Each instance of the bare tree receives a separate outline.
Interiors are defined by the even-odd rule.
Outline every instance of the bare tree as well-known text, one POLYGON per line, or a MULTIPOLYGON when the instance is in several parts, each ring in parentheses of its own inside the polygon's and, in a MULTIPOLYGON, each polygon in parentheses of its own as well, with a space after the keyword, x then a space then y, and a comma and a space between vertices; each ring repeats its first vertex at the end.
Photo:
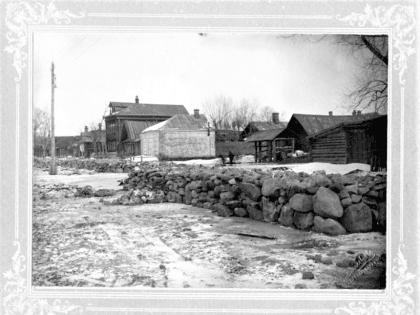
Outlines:
POLYGON ((219 95, 208 99, 202 103, 203 110, 206 115, 209 119, 213 125, 214 129, 232 129, 232 121, 231 119, 233 111, 233 101, 231 97, 227 97, 221 94, 219 95))
POLYGON ((245 128, 247 124, 254 119, 257 113, 258 105, 259 107, 258 102, 254 99, 251 100, 243 98, 237 106, 235 106, 232 116, 232 123, 238 131, 245 128))
POLYGON ((34 151, 36 146, 40 147, 42 150, 42 155, 45 157, 48 148, 50 144, 51 120, 49 112, 47 110, 34 107, 33 116, 33 141, 34 151))
POLYGON ((388 36, 384 35, 338 35, 332 38, 333 43, 346 47, 355 59, 360 61, 358 74, 355 79, 355 83, 351 90, 347 94, 347 102, 343 103, 348 110, 368 110, 380 113, 386 113, 387 109, 388 95, 388 36))
MULTIPOLYGON (((272 121, 273 113, 278 112, 273 107, 269 106, 264 106, 260 108, 258 113, 257 116, 257 120, 259 121, 263 121, 268 122, 272 121)), ((282 121, 285 119, 285 113, 284 111, 281 113, 279 113, 279 120, 282 121)))
POLYGON ((388 35, 356 35, 346 34, 344 35, 293 35, 279 36, 279 38, 290 39, 304 38, 313 43, 324 41, 329 41, 332 45, 336 45, 342 47, 348 51, 348 55, 357 61, 359 68, 354 80, 353 86, 349 87, 347 92, 344 96, 344 101, 342 106, 349 111, 356 110, 367 110, 382 113, 387 112, 388 92, 388 35))

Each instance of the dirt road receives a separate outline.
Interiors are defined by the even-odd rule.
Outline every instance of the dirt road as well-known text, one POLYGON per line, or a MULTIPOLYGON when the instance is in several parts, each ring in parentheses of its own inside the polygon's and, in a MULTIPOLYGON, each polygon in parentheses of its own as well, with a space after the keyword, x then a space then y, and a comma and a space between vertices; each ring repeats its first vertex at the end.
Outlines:
MULTIPOLYGON (((60 197, 34 202, 33 231, 33 286, 125 286, 187 288, 330 288, 382 288, 385 263, 382 259, 365 274, 352 281, 345 278, 352 269, 348 264, 360 253, 371 250, 379 257, 385 252, 385 236, 378 233, 353 234, 334 237, 283 227, 277 224, 266 223, 238 217, 222 218, 208 210, 180 204, 148 204, 136 206, 105 206, 95 197, 89 198, 60 197)), ((59 178, 61 182, 75 184, 88 183, 97 188, 108 188, 117 178, 124 178, 124 174, 100 175, 91 175, 70 176, 59 178)), ((50 182, 47 175, 36 178, 37 182, 50 182)))

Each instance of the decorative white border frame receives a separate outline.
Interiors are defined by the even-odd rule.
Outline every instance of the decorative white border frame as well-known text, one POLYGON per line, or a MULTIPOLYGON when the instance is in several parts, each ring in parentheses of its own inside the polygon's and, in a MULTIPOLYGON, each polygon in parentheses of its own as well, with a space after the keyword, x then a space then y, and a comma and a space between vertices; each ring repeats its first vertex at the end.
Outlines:
MULTIPOLYGON (((161 14, 88 13, 88 17, 153 18, 168 18, 247 19, 310 19, 329 20, 334 19, 364 28, 367 24, 385 31, 390 31, 393 46, 398 51, 392 55, 393 68, 398 71, 401 99, 400 128, 400 161, 404 161, 404 142, 405 74, 409 57, 415 53, 413 45, 416 36, 412 33, 416 24, 414 6, 393 5, 388 8, 384 6, 380 6, 374 9, 367 4, 363 13, 353 13, 344 17, 338 14, 334 17, 330 15, 239 15, 185 14, 161 14)), ((12 268, 3 274, 6 280, 4 290, 7 294, 3 301, 3 305, 8 315, 15 314, 30 313, 65 314, 84 311, 109 312, 159 312, 172 313, 207 312, 239 313, 316 314, 332 313, 333 309, 250 309, 199 309, 180 308, 176 309, 136 308, 126 308, 84 307, 76 305, 72 305, 67 301, 54 300, 51 305, 46 299, 38 298, 39 294, 31 291, 32 287, 27 287, 29 277, 22 276, 26 269, 25 256, 21 254, 19 238, 19 198, 15 198, 15 240, 13 244, 18 247, 12 259, 12 268)), ((31 52, 31 31, 37 26, 47 25, 51 20, 56 24, 64 23, 69 24, 74 19, 80 19, 86 16, 84 12, 74 14, 67 11, 59 11, 52 1, 47 5, 40 3, 17 2, 8 4, 5 23, 8 29, 7 38, 9 45, 4 50, 8 53, 13 54, 13 65, 17 74, 15 79, 16 93, 16 144, 20 139, 19 130, 20 84, 28 55, 25 51, 26 46, 31 52)), ((334 314, 414 314, 413 287, 412 282, 416 276, 409 272, 407 262, 402 251, 404 238, 403 228, 404 224, 403 210, 404 206, 404 163, 400 167, 400 215, 400 243, 391 273, 398 277, 392 280, 391 288, 387 287, 387 295, 373 295, 365 300, 374 300, 380 297, 380 302, 373 302, 369 305, 362 302, 356 303, 352 302, 347 306, 335 308, 334 314)), ((15 158, 19 166, 20 152, 19 145, 16 145, 15 158)), ((15 191, 18 192, 19 172, 15 172, 15 191)), ((208 293, 201 290, 202 294, 194 297, 209 298, 208 293)), ((146 295, 147 298, 162 298, 158 295, 146 295)), ((29 70, 31 76, 32 59, 30 57, 29 70)), ((345 298, 354 300, 355 295, 345 298)), ((233 296, 229 299, 239 299, 233 296)), ((183 298, 181 295, 174 298, 183 298)), ((312 296, 305 294, 306 298, 312 296)), ((32 191, 28 191, 30 197, 32 191)), ((29 117, 29 126, 31 121, 29 117)), ((389 157, 391 152, 389 148, 389 157)))

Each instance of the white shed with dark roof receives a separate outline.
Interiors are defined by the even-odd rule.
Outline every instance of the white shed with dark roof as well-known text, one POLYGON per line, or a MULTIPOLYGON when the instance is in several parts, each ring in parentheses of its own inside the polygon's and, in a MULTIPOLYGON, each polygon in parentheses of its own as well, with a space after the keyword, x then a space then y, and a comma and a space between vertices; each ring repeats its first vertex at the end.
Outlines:
POLYGON ((141 134, 141 148, 142 154, 146 155, 157 156, 161 160, 167 160, 207 158, 215 157, 215 134, 214 130, 210 129, 202 115, 195 117, 193 115, 179 114, 165 121, 149 127, 144 130, 141 134))

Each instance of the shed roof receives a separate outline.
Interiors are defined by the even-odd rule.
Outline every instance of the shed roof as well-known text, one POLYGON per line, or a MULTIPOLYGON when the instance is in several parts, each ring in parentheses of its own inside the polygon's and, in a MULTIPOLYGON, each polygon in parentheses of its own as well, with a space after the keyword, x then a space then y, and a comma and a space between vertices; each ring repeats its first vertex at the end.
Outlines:
POLYGON ((183 105, 175 105, 153 104, 135 103, 131 103, 111 102, 109 107, 118 107, 122 109, 110 115, 116 115, 116 114, 120 115, 129 116, 173 116, 179 114, 188 114, 188 112, 183 105))
POLYGON ((145 129, 143 132, 146 132, 156 130, 166 130, 170 129, 187 130, 194 130, 207 129, 207 124, 201 118, 197 119, 189 115, 180 114, 174 116, 170 118, 165 121, 159 123, 145 129))
POLYGON ((337 129, 344 128, 352 128, 350 127, 359 128, 368 127, 372 124, 376 122, 378 122, 382 120, 387 120, 387 115, 378 115, 375 117, 359 121, 350 121, 344 122, 329 128, 323 130, 313 135, 309 136, 309 139, 315 139, 323 136, 337 129))
POLYGON ((341 115, 335 116, 331 115, 317 115, 297 114, 293 114, 292 119, 294 118, 298 120, 309 136, 314 135, 326 129, 331 128, 342 123, 351 122, 358 122, 378 117, 378 113, 366 113, 368 114, 350 115, 341 115))
POLYGON ((284 128, 287 126, 287 122, 285 122, 281 121, 277 124, 271 121, 264 121, 266 122, 260 121, 251 121, 249 124, 259 131, 275 129, 284 128))
POLYGON ((154 125, 155 123, 151 121, 140 121, 124 120, 124 125, 127 132, 129 142, 130 141, 134 141, 140 139, 140 135, 142 131, 149 127, 154 125))
POLYGON ((265 130, 256 132, 245 140, 247 142, 269 141, 271 141, 275 139, 285 128, 279 128, 277 129, 265 130))

